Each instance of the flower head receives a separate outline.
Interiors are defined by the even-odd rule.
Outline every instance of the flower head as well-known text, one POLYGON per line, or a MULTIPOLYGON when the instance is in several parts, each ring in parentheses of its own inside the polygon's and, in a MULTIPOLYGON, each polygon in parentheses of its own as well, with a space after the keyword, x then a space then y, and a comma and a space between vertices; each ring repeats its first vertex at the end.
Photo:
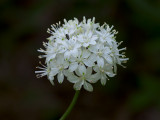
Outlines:
POLYGON ((44 53, 44 55, 41 55, 40 58, 45 58, 46 66, 38 67, 41 71, 36 71, 38 77, 42 77, 46 75, 52 84, 54 84, 54 78, 57 74, 57 79, 59 83, 63 83, 64 77, 66 77, 68 81, 74 84, 74 89, 80 90, 82 87, 88 91, 93 91, 92 83, 95 83, 100 80, 101 84, 105 85, 107 80, 110 79, 107 77, 112 77, 116 75, 117 68, 117 64, 123 66, 122 63, 126 62, 129 58, 125 58, 124 51, 122 54, 121 51, 127 48, 118 49, 121 42, 119 44, 115 39, 115 35, 117 32, 113 30, 113 26, 111 27, 105 22, 101 27, 99 23, 95 23, 95 18, 86 20, 85 16, 82 22, 79 22, 77 18, 67 21, 65 18, 62 26, 60 22, 55 25, 51 25, 51 29, 48 29, 48 33, 52 35, 48 38, 48 42, 44 43, 43 44, 46 50, 40 49, 37 51, 44 53))

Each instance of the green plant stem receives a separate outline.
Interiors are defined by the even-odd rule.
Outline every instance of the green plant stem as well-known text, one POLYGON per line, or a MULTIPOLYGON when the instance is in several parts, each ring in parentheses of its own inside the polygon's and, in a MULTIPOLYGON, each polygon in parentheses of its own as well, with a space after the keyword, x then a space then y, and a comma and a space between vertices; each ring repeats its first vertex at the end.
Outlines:
POLYGON ((69 115, 75 104, 79 95, 80 91, 78 89, 75 93, 74 97, 73 97, 72 101, 67 109, 60 119, 61 120, 65 120, 65 118, 69 115))

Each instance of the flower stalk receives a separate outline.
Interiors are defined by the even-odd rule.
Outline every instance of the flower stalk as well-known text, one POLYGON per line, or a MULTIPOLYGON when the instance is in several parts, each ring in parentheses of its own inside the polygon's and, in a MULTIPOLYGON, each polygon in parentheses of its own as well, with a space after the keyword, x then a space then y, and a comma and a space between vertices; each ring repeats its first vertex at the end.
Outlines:
POLYGON ((70 113, 75 105, 79 95, 80 91, 81 90, 76 90, 75 94, 72 100, 72 101, 67 109, 60 119, 61 120, 65 120, 65 119, 70 113))

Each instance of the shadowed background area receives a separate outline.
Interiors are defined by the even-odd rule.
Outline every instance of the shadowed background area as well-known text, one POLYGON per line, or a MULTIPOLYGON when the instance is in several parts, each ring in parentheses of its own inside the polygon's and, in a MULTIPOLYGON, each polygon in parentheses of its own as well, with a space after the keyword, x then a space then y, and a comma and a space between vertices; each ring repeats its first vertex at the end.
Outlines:
POLYGON ((160 0, 77 0, 1 0, 0 3, 0 120, 57 120, 61 116, 68 106, 74 94, 73 86, 74 85, 66 81, 61 84, 55 82, 55 86, 52 86, 46 77, 39 79, 36 78, 34 72, 39 64, 39 62, 37 49, 43 48, 42 43, 50 35, 45 32, 50 25, 62 20, 65 18, 68 20, 77 17, 80 21, 85 15, 87 19, 89 18, 96 17, 96 22, 100 22, 102 25, 105 21, 110 25, 114 25, 114 27, 119 33, 117 36, 117 42, 124 41, 120 47, 127 47, 126 56, 130 58, 130 59, 126 65, 125 63, 126 69, 124 69, 120 66, 118 66, 118 75, 107 82, 106 86, 102 86, 100 83, 94 84, 94 91, 91 93, 82 90, 77 103, 74 109, 69 116, 67 120, 149 120, 160 120, 160 0))

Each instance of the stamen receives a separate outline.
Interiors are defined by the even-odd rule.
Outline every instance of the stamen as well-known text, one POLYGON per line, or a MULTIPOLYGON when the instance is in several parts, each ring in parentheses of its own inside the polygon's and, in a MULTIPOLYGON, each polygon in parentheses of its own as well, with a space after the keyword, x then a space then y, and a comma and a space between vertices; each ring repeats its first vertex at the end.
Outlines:
POLYGON ((126 50, 126 47, 124 48, 119 49, 119 51, 126 50))

